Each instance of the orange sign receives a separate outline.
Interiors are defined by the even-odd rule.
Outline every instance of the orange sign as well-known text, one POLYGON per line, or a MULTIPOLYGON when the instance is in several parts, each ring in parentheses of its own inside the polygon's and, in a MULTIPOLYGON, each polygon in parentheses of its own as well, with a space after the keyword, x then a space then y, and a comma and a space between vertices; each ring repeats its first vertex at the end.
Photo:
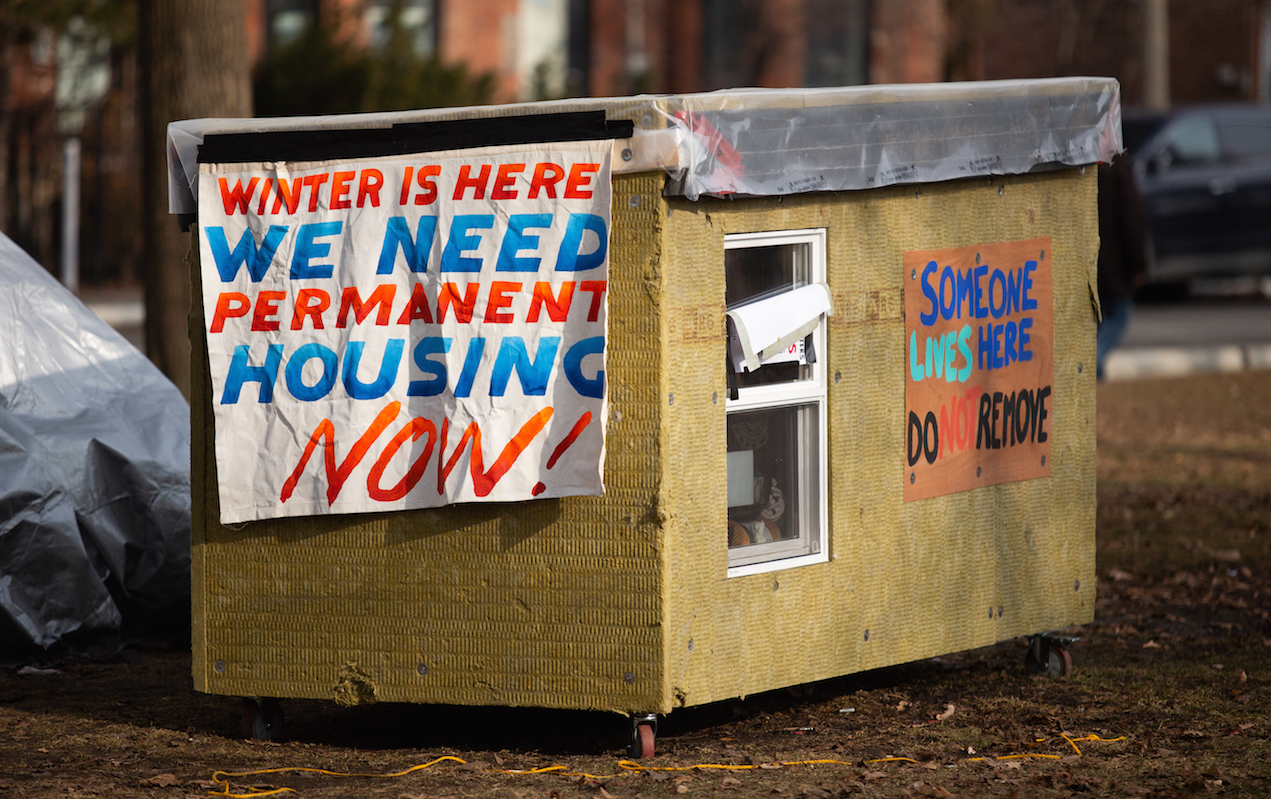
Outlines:
POLYGON ((906 364, 906 458, 904 472, 904 501, 914 501, 1001 483, 1048 476, 1053 406, 1053 307, 1050 237, 1029 240, 904 253, 906 364))

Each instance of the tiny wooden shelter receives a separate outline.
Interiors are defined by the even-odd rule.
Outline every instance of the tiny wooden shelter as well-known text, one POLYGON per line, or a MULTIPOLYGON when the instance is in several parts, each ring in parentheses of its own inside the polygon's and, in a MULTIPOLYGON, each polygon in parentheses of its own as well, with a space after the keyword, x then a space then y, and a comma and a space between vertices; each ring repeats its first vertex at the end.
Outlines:
POLYGON ((402 122, 467 121, 586 111, 634 123, 630 136, 614 140, 606 363, 608 418, 603 495, 460 504, 391 513, 313 516, 221 524, 204 309, 196 299, 192 312, 193 671, 197 690, 228 695, 588 709, 634 714, 658 713, 886 666, 1089 622, 1095 605, 1095 486, 1096 166, 1120 150, 1120 105, 1115 80, 1077 78, 1039 81, 709 93, 285 120, 195 120, 170 126, 174 213, 192 213, 198 144, 210 135, 378 129, 402 122))

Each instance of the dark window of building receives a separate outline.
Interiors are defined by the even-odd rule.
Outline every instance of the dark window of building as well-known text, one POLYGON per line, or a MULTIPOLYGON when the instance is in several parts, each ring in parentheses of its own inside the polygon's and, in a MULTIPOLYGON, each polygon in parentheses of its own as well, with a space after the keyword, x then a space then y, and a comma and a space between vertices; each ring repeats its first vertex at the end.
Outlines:
POLYGON ((566 96, 588 96, 590 69, 590 46, 591 32, 590 27, 589 0, 568 0, 566 84, 565 88, 566 96))
POLYGON ((425 58, 432 55, 436 48, 435 0, 373 0, 366 6, 365 21, 369 44, 373 50, 382 51, 388 46, 395 28, 405 36, 416 56, 425 58))
POLYGON ((777 12, 761 0, 702 0, 703 45, 702 50, 703 88, 707 90, 759 85, 773 58, 790 58, 793 51, 802 60, 803 86, 813 87, 863 84, 867 82, 869 21, 869 0, 803 0, 802 27, 785 26, 771 16, 777 12), (796 43, 781 41, 782 36, 798 37, 801 41, 796 43))
POLYGON ((291 43, 301 36, 310 26, 317 24, 318 14, 318 0, 267 0, 266 4, 268 45, 272 48, 284 46, 291 43))
POLYGON ((706 0, 702 3, 703 43, 703 88, 707 90, 756 85, 762 64, 756 62, 758 45, 763 33, 760 24, 761 4, 752 0, 706 0))
POLYGON ((867 83, 869 21, 867 0, 805 0, 807 40, 805 86, 812 87, 858 85, 867 83))

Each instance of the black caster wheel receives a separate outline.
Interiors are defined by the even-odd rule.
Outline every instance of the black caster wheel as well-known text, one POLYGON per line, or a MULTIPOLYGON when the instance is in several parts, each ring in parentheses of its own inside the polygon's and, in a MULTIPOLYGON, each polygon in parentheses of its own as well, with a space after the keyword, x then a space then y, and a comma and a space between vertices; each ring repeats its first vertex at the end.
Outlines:
POLYGON ((270 741, 278 740, 281 734, 283 721, 282 709, 277 700, 269 698, 244 698, 240 726, 240 733, 243 738, 270 741))
POLYGON ((1066 647, 1058 640, 1044 636, 1031 636, 1029 647, 1025 656, 1025 665, 1030 674, 1058 677, 1066 676, 1072 671, 1073 665, 1071 656, 1066 647))
POLYGON ((635 759, 648 759, 654 757, 655 749, 656 728, 657 724, 655 715, 632 716, 632 725, 631 738, 627 746, 628 755, 635 759))

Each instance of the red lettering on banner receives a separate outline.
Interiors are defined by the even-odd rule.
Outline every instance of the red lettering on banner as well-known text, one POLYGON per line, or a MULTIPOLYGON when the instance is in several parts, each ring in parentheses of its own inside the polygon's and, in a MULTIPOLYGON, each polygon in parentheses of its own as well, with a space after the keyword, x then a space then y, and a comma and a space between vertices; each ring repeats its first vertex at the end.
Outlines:
POLYGON ((332 182, 330 207, 333 211, 351 208, 352 202, 347 196, 352 187, 349 184, 357 174, 352 171, 336 171, 333 176, 332 182))
POLYGON ((232 216, 236 211, 243 214, 247 214, 249 204, 259 181, 259 177, 253 177, 249 180, 247 190, 243 189, 241 179, 236 180, 233 190, 228 188, 228 180, 224 177, 220 177, 219 184, 225 216, 232 216))
POLYGON ((401 186, 399 200, 399 206, 405 206, 408 201, 414 167, 412 166, 406 166, 404 170, 403 179, 401 186))
MULTIPOLYGON (((448 458, 445 451, 451 421, 442 419, 440 437, 434 423, 422 417, 413 418, 389 440, 369 471, 367 479, 368 496, 375 501, 386 502, 400 500, 417 485, 426 470, 435 449, 437 454, 438 495, 445 493, 445 484, 466 450, 469 455, 469 474, 477 497, 488 496, 528 446, 543 430, 555 411, 548 406, 534 414, 507 443, 489 469, 485 469, 480 426, 475 422, 469 424, 448 458), (425 434, 428 438, 422 453, 417 456, 401 480, 389 489, 382 488, 384 472, 407 441, 416 441, 425 434)), ((334 504, 350 474, 364 459, 371 448, 400 412, 401 402, 388 403, 359 438, 341 462, 336 461, 336 430, 333 422, 326 417, 315 427, 296 466, 281 488, 280 499, 284 503, 291 498, 315 450, 322 445, 328 506, 334 504)), ((554 450, 549 467, 554 466, 561 453, 573 443, 592 418, 588 411, 554 450)))
MULTIPOLYGON (((563 440, 557 444, 547 462, 546 469, 551 470, 562 455, 577 439, 590 422, 592 418, 592 412, 588 411, 583 414, 563 440)), ((542 482, 538 482, 531 490, 532 496, 540 496, 546 489, 546 485, 542 482)))
POLYGON ((536 165, 528 195, 528 199, 537 199, 540 192, 546 191, 546 197, 550 199, 557 199, 556 186, 565 176, 565 170, 559 165, 548 162, 544 162, 536 165))
POLYGON ((434 179, 440 175, 442 168, 438 165, 428 165, 419 168, 416 178, 417 185, 424 191, 414 197, 414 205, 429 205, 437 200, 439 193, 434 179))
POLYGON ((508 189, 515 183, 516 175, 525 170, 525 164, 511 163, 500 164, 492 189, 491 200, 512 200, 517 199, 517 191, 508 189))
POLYGON ((331 177, 326 173, 318 173, 320 174, 309 175, 302 180, 302 185, 310 187, 310 198, 308 208, 309 213, 317 212, 320 198, 320 187, 331 177))
POLYGON ((305 316, 310 318, 315 330, 325 329, 321 314, 330 306, 330 295, 325 291, 320 289, 306 288, 300 290, 297 297, 290 326, 290 330, 302 330, 305 316))
POLYGON ((580 435, 592 419, 592 415, 590 411, 586 411, 580 418, 571 430, 553 451, 546 465, 546 469, 552 469, 565 450, 569 448, 580 435))
POLYGON ((399 500, 412 490, 422 477, 433 452, 437 439, 436 426, 429 420, 422 418, 415 418, 391 439, 369 473, 367 482, 368 494, 371 499, 383 502, 399 500), (381 485, 383 474, 389 463, 407 439, 414 441, 426 433, 429 439, 423 451, 412 464, 403 478, 390 489, 383 489, 381 485))
POLYGON ((491 164, 484 164, 480 166, 479 172, 476 178, 471 177, 471 166, 464 163, 461 167, 454 189, 453 200, 458 201, 462 200, 464 192, 469 188, 473 188, 473 200, 484 200, 486 193, 486 189, 492 169, 491 164))
POLYGON ((370 447, 400 410, 401 402, 392 402, 380 412, 367 430, 358 440, 343 461, 337 467, 335 457, 335 428, 330 419, 323 419, 314 430, 296 467, 283 485, 280 496, 281 502, 286 502, 292 494, 314 450, 321 440, 323 447, 324 463, 327 480, 327 499, 329 507, 338 496, 347 477, 363 458, 370 447))
POLYGON ((384 184, 383 173, 377 169, 364 169, 361 174, 358 193, 357 208, 363 208, 365 201, 369 198, 373 207, 380 207, 379 191, 384 184))
POLYGON ((447 309, 454 307, 456 321, 462 323, 469 323, 472 319, 480 283, 470 283, 466 285, 464 299, 459 299, 457 285, 453 283, 444 283, 438 298, 436 320, 438 324, 445 321, 447 309))
POLYGON ((582 291, 592 293, 592 298, 589 310, 588 319, 589 322, 596 322, 604 295, 607 289, 607 281, 583 281, 580 286, 582 291))
POLYGON ((593 195, 592 189, 588 188, 593 174, 599 171, 600 165, 593 163, 577 163, 571 166, 564 194, 565 199, 591 199, 593 195))
POLYGON ((273 185, 272 181, 266 178, 263 183, 259 201, 256 212, 257 216, 263 215, 265 211, 267 200, 271 192, 271 188, 273 185))
POLYGON ((275 201, 271 212, 275 215, 279 213, 285 200, 288 215, 293 214, 299 209, 301 191, 303 187, 303 181, 299 178, 294 179, 289 185, 287 179, 280 177, 277 180, 277 190, 275 194, 275 201))
POLYGON ((258 293, 251 326, 251 331, 276 331, 279 327, 279 320, 273 318, 278 312, 278 305, 286 296, 286 292, 280 291, 262 291, 258 293))
POLYGON ((503 449, 498 458, 488 471, 484 471, 480 426, 475 422, 471 423, 465 431, 448 460, 445 455, 445 450, 449 428, 449 419, 444 419, 442 423, 438 456, 438 494, 444 493, 445 482, 463 453, 468 442, 472 441, 469 470, 476 496, 481 497, 488 496, 498 482, 532 440, 543 428, 552 415, 554 409, 549 407, 541 410, 528 420, 503 449))
MULTIPOLYGON (((597 323, 607 289, 607 281, 563 281, 556 296, 549 281, 534 283, 528 309, 517 306, 517 298, 527 291, 523 282, 491 281, 483 298, 482 291, 486 284, 475 282, 465 284, 462 291, 456 283, 443 283, 435 301, 430 298, 423 282, 412 283, 408 300, 394 318, 397 284, 383 283, 368 288, 369 294, 364 297, 357 285, 342 288, 335 328, 360 325, 374 313, 374 326, 405 325, 420 321, 430 324, 442 324, 451 315, 457 323, 467 324, 473 321, 478 300, 484 299, 482 324, 516 324, 520 319, 529 324, 543 323, 545 315, 553 323, 566 323, 572 310, 574 295, 579 291, 592 295, 586 305, 588 322, 597 323)), ((219 295, 209 325, 209 333, 222 333, 227 320, 251 315, 251 331, 271 331, 279 329, 279 316, 290 314, 290 330, 303 330, 305 317, 310 319, 314 330, 325 330, 323 315, 333 306, 329 290, 313 288, 297 289, 290 309, 282 306, 290 299, 285 291, 260 291, 254 297, 240 292, 223 292, 219 295)))
POLYGON ((430 301, 426 294, 422 283, 414 283, 409 302, 398 319, 397 324, 409 324, 414 321, 421 320, 430 324, 434 321, 430 305, 430 301))
POLYGON ((537 282, 534 288, 531 306, 527 315, 526 321, 530 323, 538 322, 541 309, 546 308, 549 318, 554 322, 564 322, 567 318, 575 285, 575 281, 567 281, 562 283, 559 297, 554 297, 551 290, 551 284, 547 282, 537 282))
POLYGON ((353 311, 356 325, 362 323, 374 307, 379 306, 375 324, 380 327, 388 324, 396 288, 396 284, 383 284, 376 287, 364 304, 356 286, 346 287, 342 293, 340 310, 337 319, 336 328, 343 328, 347 326, 347 318, 349 310, 353 311))
POLYGON ((226 319, 245 316, 251 306, 251 302, 246 295, 238 292, 224 292, 219 295, 210 330, 211 333, 221 333, 226 319))
POLYGON ((486 309, 482 319, 484 323, 511 323, 515 320, 512 314, 503 310, 512 304, 514 298, 512 295, 521 290, 522 284, 518 282, 493 281, 491 284, 486 309))

